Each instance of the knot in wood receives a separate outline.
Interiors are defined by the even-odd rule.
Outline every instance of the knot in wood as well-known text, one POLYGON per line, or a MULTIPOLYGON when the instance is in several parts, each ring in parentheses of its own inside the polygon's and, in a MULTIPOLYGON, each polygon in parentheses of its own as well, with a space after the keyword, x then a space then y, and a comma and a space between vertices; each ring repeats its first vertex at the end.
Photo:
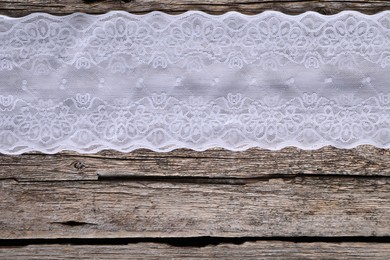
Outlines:
POLYGON ((79 161, 75 161, 74 164, 73 164, 76 169, 81 170, 85 168, 86 168, 86 166, 83 162, 79 161))

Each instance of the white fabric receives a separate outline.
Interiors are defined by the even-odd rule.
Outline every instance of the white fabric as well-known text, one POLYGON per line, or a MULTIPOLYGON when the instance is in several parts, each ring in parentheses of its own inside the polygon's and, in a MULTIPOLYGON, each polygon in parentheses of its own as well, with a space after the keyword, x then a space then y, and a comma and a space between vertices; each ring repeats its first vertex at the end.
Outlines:
POLYGON ((187 148, 202 150, 213 147, 221 147, 232 150, 242 150, 251 147, 279 149, 289 145, 313 150, 327 144, 346 149, 363 143, 385 148, 390 148, 390 11, 368 16, 357 12, 347 11, 329 17, 310 12, 295 16, 269 11, 253 16, 232 12, 215 16, 193 10, 180 15, 170 15, 159 12, 137 15, 117 11, 101 15, 90 15, 79 13, 61 17, 38 13, 21 18, 0 17, 0 153, 17 154, 29 151, 52 153, 67 149, 89 154, 104 149, 129 151, 139 148, 148 148, 157 151, 167 151, 176 148, 187 148))

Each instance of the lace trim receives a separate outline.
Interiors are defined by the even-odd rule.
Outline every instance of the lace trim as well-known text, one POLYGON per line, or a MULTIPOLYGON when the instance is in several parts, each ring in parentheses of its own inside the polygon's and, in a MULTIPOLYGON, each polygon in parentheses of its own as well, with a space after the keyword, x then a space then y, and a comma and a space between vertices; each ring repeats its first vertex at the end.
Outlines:
POLYGON ((68 65, 78 69, 96 66, 108 67, 116 72, 146 64, 156 68, 179 64, 198 71, 210 62, 224 63, 230 68, 241 68, 247 64, 256 64, 265 68, 274 69, 287 63, 299 64, 309 68, 316 68, 325 64, 335 64, 342 67, 351 66, 358 61, 368 61, 387 68, 390 64, 390 12, 383 12, 376 15, 366 15, 351 11, 345 11, 333 16, 326 16, 313 12, 309 12, 295 16, 286 15, 278 12, 269 11, 253 16, 248 16, 235 12, 231 12, 218 16, 195 11, 190 11, 181 15, 170 15, 155 11, 145 15, 135 15, 120 11, 95 16, 79 13, 61 17, 40 13, 16 19, 0 16, 3 27, 0 36, 0 52, 2 56, 0 69, 10 70, 15 67, 30 70, 34 73, 41 74, 48 73, 52 67, 68 65), (41 55, 55 58, 55 64, 48 64, 43 68, 41 55), (123 64, 112 67, 112 63, 116 61, 119 57, 123 64))
POLYGON ((147 148, 157 151, 167 151, 177 148, 187 148, 202 150, 213 147, 221 147, 232 150, 242 150, 252 147, 279 149, 289 145, 313 150, 326 145, 347 148, 362 144, 370 144, 384 148, 390 148, 390 38, 390 12, 367 15, 347 10, 331 17, 309 12, 295 16, 269 11, 251 17, 233 11, 217 17, 193 10, 180 15, 170 15, 159 12, 137 15, 118 11, 100 15, 74 14, 62 17, 39 13, 20 18, 0 17, 0 153, 17 154, 29 151, 51 153, 67 150, 89 153, 105 149, 114 149, 125 152, 140 148, 147 148))
POLYGON ((238 94, 230 94, 207 103, 199 97, 190 97, 186 100, 180 100, 163 94, 155 95, 132 102, 118 99, 114 106, 85 92, 58 104, 43 101, 37 106, 11 96, 0 96, 0 141, 2 145, 1 152, 18 153, 32 149, 50 153, 66 149, 75 149, 82 152, 90 152, 108 148, 112 148, 122 151, 130 151, 136 148, 145 147, 158 151, 168 151, 178 147, 184 147, 200 150, 216 146, 234 150, 242 150, 254 146, 275 149, 289 145, 299 146, 309 150, 330 144, 339 147, 351 147, 365 143, 375 144, 380 147, 390 144, 390 94, 380 94, 378 98, 371 98, 357 102, 347 96, 332 100, 319 97, 315 93, 290 100, 282 100, 276 96, 253 100, 238 94))

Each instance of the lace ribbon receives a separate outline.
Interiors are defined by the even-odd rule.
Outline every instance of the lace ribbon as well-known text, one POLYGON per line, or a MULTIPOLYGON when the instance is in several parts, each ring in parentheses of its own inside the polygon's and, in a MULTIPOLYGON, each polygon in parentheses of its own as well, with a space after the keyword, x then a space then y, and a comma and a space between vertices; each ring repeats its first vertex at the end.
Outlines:
POLYGON ((288 146, 313 149, 328 145, 347 149, 364 143, 390 149, 390 11, 368 16, 351 10, 330 16, 309 12, 295 16, 269 11, 253 16, 232 12, 215 16, 193 10, 179 15, 170 15, 159 12, 137 15, 116 11, 101 15, 90 15, 79 13, 61 17, 38 13, 19 18, 0 16, 0 153, 17 154, 29 151, 52 153, 67 149, 89 154, 104 149, 129 151, 139 148, 147 148, 157 151, 167 151, 177 148, 187 148, 202 150, 213 147, 221 147, 232 150, 242 150, 251 147, 278 149, 288 146))

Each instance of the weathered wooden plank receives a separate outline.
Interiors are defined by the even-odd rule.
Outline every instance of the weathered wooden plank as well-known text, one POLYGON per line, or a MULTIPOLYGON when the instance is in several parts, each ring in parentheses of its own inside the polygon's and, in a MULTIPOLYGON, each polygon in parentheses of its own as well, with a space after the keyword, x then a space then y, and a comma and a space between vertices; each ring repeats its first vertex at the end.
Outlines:
POLYGON ((374 177, 361 178, 345 177, 341 178, 299 177, 297 178, 279 178, 267 180, 249 180, 241 185, 198 183, 186 183, 171 181, 71 181, 49 182, 17 182, 13 180, 0 180, 0 238, 5 239, 28 238, 103 238, 126 237, 178 237, 211 236, 233 237, 252 236, 258 237, 289 236, 390 236, 390 179, 374 177))
POLYGON ((100 176, 184 176, 207 177, 231 177, 248 178, 268 176, 307 174, 321 174, 383 176, 390 176, 390 149, 380 149, 369 146, 361 146, 357 148, 345 150, 327 147, 318 150, 308 151, 292 148, 286 148, 279 151, 272 151, 261 149, 252 149, 242 152, 234 152, 221 149, 213 149, 203 152, 181 149, 165 153, 158 153, 147 150, 139 150, 129 153, 123 153, 112 151, 104 151, 96 154, 82 155, 72 152, 66 152, 53 155, 29 154, 14 156, 0 155, 0 179, 11 178, 19 180, 84 180, 88 179, 95 180, 100 176))
POLYGON ((390 254, 390 244, 380 243, 300 243, 273 241, 260 241, 256 242, 248 242, 240 245, 224 244, 199 248, 191 247, 180 248, 163 244, 149 243, 144 243, 124 245, 33 245, 22 247, 0 247, 0 258, 5 259, 113 259, 190 259, 214 259, 218 258, 227 259, 264 259, 262 258, 282 259, 387 259, 390 254))
POLYGON ((123 10, 135 13, 143 13, 155 10, 171 13, 180 13, 189 10, 201 10, 211 13, 218 14, 233 10, 242 12, 246 14, 255 14, 267 10, 276 10, 291 14, 296 14, 311 10, 326 14, 334 14, 343 10, 351 9, 370 14, 385 10, 390 8, 390 2, 382 0, 366 1, 362 0, 340 1, 321 1, 315 0, 311 1, 297 0, 284 1, 282 0, 272 1, 264 0, 256 1, 234 0, 176 0, 172 1, 154 0, 109 0, 105 1, 95 0, 73 0, 63 1, 41 0, 3 0, 0 4, 0 13, 13 16, 21 16, 29 14, 33 12, 45 12, 62 15, 79 11, 91 13, 104 13, 113 10, 123 10))

